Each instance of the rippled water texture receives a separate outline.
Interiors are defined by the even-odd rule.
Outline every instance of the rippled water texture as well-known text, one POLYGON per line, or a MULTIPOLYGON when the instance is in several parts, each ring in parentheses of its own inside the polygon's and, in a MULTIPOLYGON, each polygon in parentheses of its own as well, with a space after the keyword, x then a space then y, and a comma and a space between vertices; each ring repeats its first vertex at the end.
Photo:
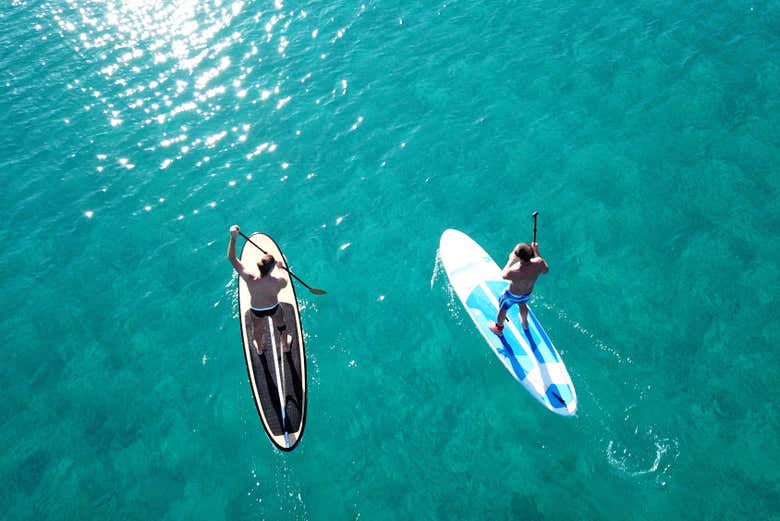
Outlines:
POLYGON ((0 426, 0 519, 532 519, 778 519, 780 499, 778 400, 778 203, 780 143, 780 6, 777 2, 447 3, 44 1, 10 0, 0 12, 0 280, 3 290, 0 426), (552 270, 538 282, 531 305, 567 364, 579 398, 578 416, 566 419, 547 412, 507 373, 471 325, 436 258, 439 237, 446 228, 458 228, 476 239, 501 265, 516 242, 530 240, 533 211, 539 210, 538 243, 552 270), (237 319, 236 280, 225 257, 229 225, 273 235, 300 278, 329 292, 317 297, 298 286, 308 352, 309 408, 304 440, 290 455, 274 450, 262 430, 248 384, 237 319))

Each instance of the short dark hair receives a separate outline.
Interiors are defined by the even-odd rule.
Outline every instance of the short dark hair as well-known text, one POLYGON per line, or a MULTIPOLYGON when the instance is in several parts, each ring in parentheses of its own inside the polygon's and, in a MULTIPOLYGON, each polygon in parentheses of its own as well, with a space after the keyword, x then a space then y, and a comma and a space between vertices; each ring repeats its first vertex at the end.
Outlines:
POLYGON ((524 261, 528 261, 534 257, 534 253, 532 247, 526 243, 519 243, 516 247, 514 251, 515 255, 524 261))
POLYGON ((275 264, 275 260, 273 256, 269 254, 265 254, 257 264, 260 271, 261 276, 266 276, 273 268, 275 264))

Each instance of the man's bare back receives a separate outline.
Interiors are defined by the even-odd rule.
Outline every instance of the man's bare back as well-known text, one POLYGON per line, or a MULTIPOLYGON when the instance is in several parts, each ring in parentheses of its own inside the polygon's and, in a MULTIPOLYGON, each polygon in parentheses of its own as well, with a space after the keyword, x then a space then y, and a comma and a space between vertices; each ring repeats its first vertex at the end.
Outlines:
POLYGON ((264 277, 260 276, 259 272, 253 273, 247 269, 247 276, 242 276, 246 283, 250 293, 251 307, 259 309, 272 307, 278 303, 278 296, 281 291, 287 284, 287 280, 272 275, 278 266, 275 266, 271 273, 264 277))
POLYGON ((504 279, 510 281, 509 291, 516 294, 526 294, 531 292, 538 277, 547 271, 546 262, 540 257, 535 257, 529 261, 512 266, 504 272, 504 279))
POLYGON ((539 255, 537 243, 532 243, 531 247, 534 255, 530 260, 523 260, 517 255, 514 249, 510 254, 509 259, 502 273, 504 279, 510 281, 509 291, 517 295, 530 293, 533 289, 535 282, 540 275, 547 272, 549 268, 545 260, 539 255))

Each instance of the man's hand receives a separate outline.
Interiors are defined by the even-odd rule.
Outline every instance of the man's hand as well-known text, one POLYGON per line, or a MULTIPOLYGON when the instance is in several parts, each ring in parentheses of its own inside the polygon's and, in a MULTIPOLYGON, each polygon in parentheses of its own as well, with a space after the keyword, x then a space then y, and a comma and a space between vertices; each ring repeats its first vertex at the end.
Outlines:
POLYGON ((234 225, 230 227, 230 234, 232 238, 236 238, 238 236, 240 229, 238 225, 234 225))

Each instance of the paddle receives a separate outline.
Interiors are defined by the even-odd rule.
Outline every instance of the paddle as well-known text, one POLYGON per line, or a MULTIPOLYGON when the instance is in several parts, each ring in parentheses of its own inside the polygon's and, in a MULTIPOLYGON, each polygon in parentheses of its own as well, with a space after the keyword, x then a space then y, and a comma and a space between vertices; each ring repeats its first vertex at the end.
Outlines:
MULTIPOLYGON (((326 291, 318 288, 313 288, 307 284, 297 276, 290 270, 285 266, 282 267, 294 278, 305 287, 310 290, 310 292, 316 295, 322 295, 326 293, 326 291)), ((242 232, 237 232, 246 240, 253 245, 259 249, 262 253, 267 254, 267 252, 254 242, 242 232)))
POLYGON ((539 212, 538 211, 534 211, 532 215, 534 220, 533 237, 533 242, 536 242, 537 224, 537 217, 539 212))

